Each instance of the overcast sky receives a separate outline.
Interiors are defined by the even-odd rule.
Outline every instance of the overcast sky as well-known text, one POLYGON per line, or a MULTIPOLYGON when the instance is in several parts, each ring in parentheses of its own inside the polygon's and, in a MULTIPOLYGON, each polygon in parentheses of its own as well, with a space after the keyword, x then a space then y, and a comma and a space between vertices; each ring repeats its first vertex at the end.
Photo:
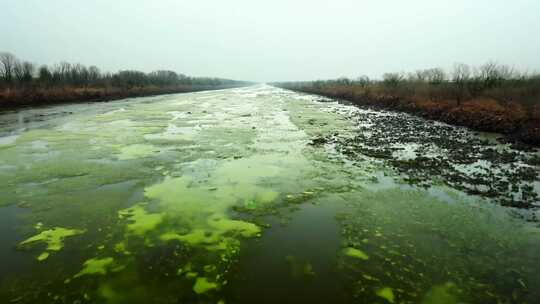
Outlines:
POLYGON ((356 77, 364 74, 376 78, 385 72, 412 71, 422 68, 435 67, 449 68, 456 62, 479 64, 492 60, 532 71, 540 71, 540 0, 408 0, 266 0, 191 0, 187 1, 99 0, 84 1, 64 0, 0 0, 0 51, 9 51, 24 59, 39 63, 52 64, 63 60, 98 66, 104 70, 137 69, 145 71, 168 69, 195 76, 215 76, 255 81, 304 80, 333 78, 341 76, 356 77))

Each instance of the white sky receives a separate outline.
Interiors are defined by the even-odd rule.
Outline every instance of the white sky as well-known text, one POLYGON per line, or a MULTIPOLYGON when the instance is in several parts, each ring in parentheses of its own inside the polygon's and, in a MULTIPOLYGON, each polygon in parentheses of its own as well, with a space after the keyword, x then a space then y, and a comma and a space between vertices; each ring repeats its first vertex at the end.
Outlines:
POLYGON ((333 78, 341 76, 355 77, 365 74, 375 78, 385 72, 408 71, 431 67, 450 68, 456 61, 476 65, 492 60, 532 71, 540 71, 540 0, 408 0, 267 0, 192 0, 188 1, 100 0, 79 1, 69 0, 0 0, 0 51, 9 51, 21 58, 39 63, 52 64, 63 60, 98 66, 103 70, 136 69, 147 71, 158 69, 168 69, 194 76, 213 76, 258 81, 305 80, 333 78))

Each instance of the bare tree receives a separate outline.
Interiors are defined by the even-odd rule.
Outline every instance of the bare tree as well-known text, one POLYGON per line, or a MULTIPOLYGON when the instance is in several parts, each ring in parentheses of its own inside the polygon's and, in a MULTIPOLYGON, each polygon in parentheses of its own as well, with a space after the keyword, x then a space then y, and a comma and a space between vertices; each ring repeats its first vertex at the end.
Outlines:
POLYGON ((469 66, 465 64, 461 63, 454 64, 454 69, 452 73, 452 81, 454 85, 455 89, 455 94, 458 107, 459 106, 466 93, 467 87, 467 83, 469 82, 471 75, 471 70, 469 66))
POLYGON ((365 75, 359 77, 354 81, 358 84, 363 88, 364 88, 371 84, 371 81, 369 77, 365 75))
POLYGON ((14 70, 14 74, 16 78, 19 83, 28 83, 32 81, 35 71, 35 65, 32 63, 27 61, 21 62, 17 60, 15 64, 14 70))
POLYGON ((36 71, 36 67, 35 64, 32 63, 27 61, 24 61, 22 65, 23 69, 23 81, 26 82, 31 82, 34 77, 35 71, 36 71))
POLYGON ((426 81, 426 74, 425 70, 417 70, 415 73, 415 77, 418 82, 422 82, 426 81))
POLYGON ((482 83, 484 88, 493 88, 499 86, 502 82, 503 79, 501 74, 501 70, 499 66, 496 62, 489 62, 479 67, 478 74, 479 79, 482 83))
POLYGON ((38 75, 40 83, 44 84, 45 85, 50 85, 53 81, 53 75, 49 69, 47 65, 42 65, 39 69, 38 75))
POLYGON ((5 52, 1 52, 3 53, 0 53, 0 71, 1 75, 5 82, 9 84, 13 81, 14 71, 16 64, 18 60, 17 59, 13 54, 5 52))
POLYGON ((69 78, 70 84, 78 86, 88 85, 88 72, 87 68, 83 65, 78 63, 72 65, 69 71, 69 78))
POLYGON ((387 73, 383 74, 383 83, 384 85, 389 87, 394 88, 398 87, 399 85, 404 79, 405 78, 403 74, 401 73, 387 73))
POLYGON ((438 85, 443 83, 446 79, 446 75, 445 71, 441 68, 432 68, 434 69, 429 69, 425 71, 425 75, 426 79, 430 84, 434 85, 438 85))
POLYGON ((336 84, 337 83, 341 85, 345 85, 348 86, 352 84, 351 80, 348 78, 344 76, 339 78, 336 80, 336 84))
POLYGON ((100 79, 101 75, 101 73, 98 67, 94 66, 90 66, 88 69, 88 81, 89 81, 91 85, 95 85, 98 80, 100 79))
POLYGON ((22 63, 18 60, 16 60, 14 64, 13 71, 13 75, 18 82, 21 83, 23 82, 23 77, 24 75, 22 63))

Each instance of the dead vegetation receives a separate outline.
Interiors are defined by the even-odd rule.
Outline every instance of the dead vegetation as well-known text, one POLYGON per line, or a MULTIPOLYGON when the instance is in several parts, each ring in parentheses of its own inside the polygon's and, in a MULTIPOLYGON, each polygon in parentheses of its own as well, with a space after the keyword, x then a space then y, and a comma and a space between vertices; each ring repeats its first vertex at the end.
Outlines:
POLYGON ((88 67, 81 64, 73 64, 66 62, 58 63, 51 67, 43 65, 38 68, 35 64, 27 61, 22 61, 10 53, 0 52, 0 110, 3 109, 29 105, 43 105, 66 102, 94 101, 161 94, 187 92, 245 86, 247 82, 219 78, 197 77, 191 77, 168 70, 160 70, 149 73, 132 70, 126 70, 113 73, 103 72, 95 66, 88 67))
POLYGON ((277 83, 281 87, 350 101, 359 105, 373 106, 416 114, 428 118, 465 126, 478 130, 503 133, 532 145, 540 145, 540 75, 522 73, 510 67, 490 62, 475 69, 463 64, 456 64, 452 72, 448 73, 439 68, 419 71, 412 73, 389 73, 384 75, 382 80, 371 80, 366 76, 353 80, 345 78, 324 81, 277 83))

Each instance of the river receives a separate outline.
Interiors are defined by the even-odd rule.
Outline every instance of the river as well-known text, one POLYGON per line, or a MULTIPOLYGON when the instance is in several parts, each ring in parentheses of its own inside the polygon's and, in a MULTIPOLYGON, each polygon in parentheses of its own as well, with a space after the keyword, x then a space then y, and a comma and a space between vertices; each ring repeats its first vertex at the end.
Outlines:
POLYGON ((128 99, 104 103, 72 104, 0 113, 0 303, 455 303, 540 303, 539 151, 502 142, 495 134, 483 134, 402 114, 359 108, 317 96, 301 94, 264 85, 244 88, 128 99))

